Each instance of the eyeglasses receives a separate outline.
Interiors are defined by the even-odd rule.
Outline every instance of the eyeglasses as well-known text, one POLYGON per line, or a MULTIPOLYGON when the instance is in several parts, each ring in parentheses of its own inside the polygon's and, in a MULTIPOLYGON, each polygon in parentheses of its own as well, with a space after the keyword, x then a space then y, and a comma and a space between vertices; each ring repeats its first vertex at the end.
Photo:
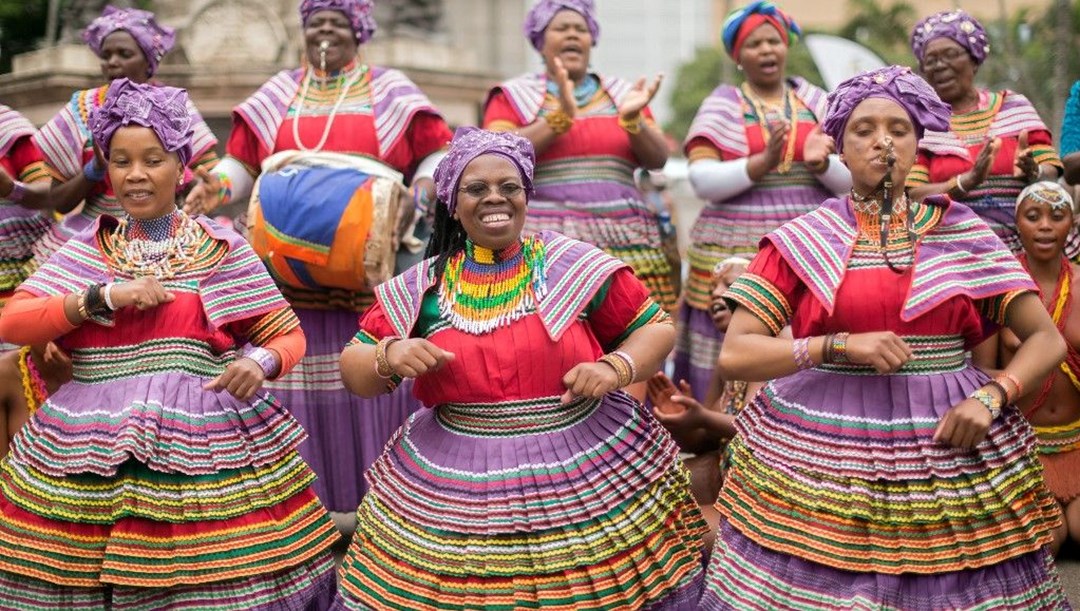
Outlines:
MULTIPOLYGON (((486 183, 480 182, 474 182, 460 188, 459 191, 475 199, 482 199, 488 196, 492 191, 492 186, 486 183)), ((499 195, 507 199, 511 199, 519 195, 524 191, 524 187, 519 184, 511 182, 508 182, 497 185, 495 188, 499 195)))
POLYGON ((923 70, 935 67, 938 63, 951 64, 968 54, 966 50, 955 48, 951 48, 942 52, 938 55, 925 55, 921 63, 923 70))

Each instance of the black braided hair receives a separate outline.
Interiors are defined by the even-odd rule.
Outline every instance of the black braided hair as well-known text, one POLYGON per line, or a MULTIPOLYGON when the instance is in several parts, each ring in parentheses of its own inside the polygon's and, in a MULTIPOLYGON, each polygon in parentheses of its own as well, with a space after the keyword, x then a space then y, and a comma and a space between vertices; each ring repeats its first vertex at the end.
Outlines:
POLYGON ((441 201, 436 201, 432 235, 429 240, 424 258, 437 257, 432 267, 435 280, 434 287, 438 288, 449 258, 456 253, 465 249, 467 235, 461 222, 453 217, 449 211, 447 205, 441 201))

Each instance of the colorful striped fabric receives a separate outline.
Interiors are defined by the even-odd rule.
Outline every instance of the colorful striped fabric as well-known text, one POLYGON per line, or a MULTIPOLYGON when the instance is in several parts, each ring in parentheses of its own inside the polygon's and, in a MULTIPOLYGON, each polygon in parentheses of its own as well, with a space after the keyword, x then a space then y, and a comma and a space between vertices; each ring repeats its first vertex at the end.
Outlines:
MULTIPOLYGON (((613 77, 597 77, 601 85, 593 98, 578 108, 572 127, 538 157, 534 180, 536 191, 529 203, 526 230, 530 232, 553 231, 598 247, 628 264, 649 288, 655 300, 670 312, 674 309, 677 298, 671 281, 672 267, 662 251, 658 213, 647 204, 634 181, 633 172, 639 165, 625 130, 618 125, 618 106, 632 88, 632 83, 613 77)), ((531 123, 559 108, 559 101, 546 90, 546 75, 529 74, 506 81, 490 92, 485 107, 484 126, 489 129, 512 130, 531 123)), ((652 121, 646 110, 646 121, 652 121)))
MULTIPOLYGON (((264 269, 239 236, 199 218, 204 240, 196 251, 196 261, 163 283, 176 300, 149 310, 124 309, 113 312, 106 326, 90 321, 57 340, 71 356, 74 379, 50 397, 19 432, 0 471, 0 599, 18 609, 93 607, 207 609, 300 608, 320 599, 325 606, 332 595, 333 559, 329 548, 339 535, 313 490, 314 474, 297 453, 305 432, 280 403, 263 390, 244 403, 227 392, 208 392, 202 387, 238 356, 237 345, 253 340, 240 331, 249 327, 264 338, 297 327, 296 319, 272 285, 264 269)), ((36 295, 63 295, 98 280, 131 281, 131 277, 110 267, 113 218, 99 217, 97 230, 71 240, 23 286, 36 295)))
MULTIPOLYGON (((982 272, 992 279, 1004 266, 997 253, 1012 257, 996 238, 997 250, 973 248, 968 242, 994 236, 968 211, 957 217, 951 208, 932 215, 916 209, 919 250, 905 258, 897 251, 913 249, 902 220, 894 223, 889 249, 892 262, 906 267, 901 274, 888 269, 869 220, 826 204, 811 223, 781 228, 786 241, 772 240, 766 257, 780 257, 785 267, 752 263, 751 270, 792 304, 791 328, 796 338, 849 330, 853 333, 892 330, 911 346, 915 356, 897 372, 883 376, 867 365, 822 365, 769 382, 736 418, 737 437, 729 446, 730 463, 716 508, 724 516, 707 575, 701 609, 842 608, 865 609, 1047 609, 1068 608, 1059 580, 1046 549, 1061 518, 1056 501, 1043 484, 1040 465, 1033 458, 1033 433, 1018 409, 1008 405, 973 452, 934 441, 935 431, 944 414, 989 380, 985 374, 971 366, 964 352, 984 335, 979 301, 1027 288, 1022 280, 991 282, 978 298, 954 285, 975 283, 978 273, 921 264, 948 250, 944 242, 983 260, 982 272), (799 232, 819 230, 813 242, 831 258, 812 258, 807 248, 796 254, 785 250, 799 232), (793 283, 823 283, 833 300, 823 304, 816 293, 793 283), (928 295, 917 315, 908 317, 909 294, 928 295), (827 223, 846 221, 846 245, 827 223), (807 268, 836 258, 841 267, 807 268), (834 273, 841 278, 834 286, 823 282, 834 273)), ((745 284, 743 293, 761 293, 745 284)))
MULTIPOLYGON (((92 136, 88 126, 89 115, 103 103, 108 84, 97 88, 75 92, 68 103, 34 135, 34 141, 41 150, 51 173, 55 179, 65 182, 82 173, 84 164, 94 157, 92 136)), ((110 188, 103 182, 94 187, 86 197, 84 205, 76 212, 70 213, 39 240, 34 249, 34 260, 25 266, 28 275, 39 267, 70 238, 92 226, 95 220, 102 214, 121 216, 123 212, 110 188)), ((192 102, 188 99, 188 110, 193 118, 193 153, 189 168, 210 167, 218 161, 214 150, 217 140, 192 102)))

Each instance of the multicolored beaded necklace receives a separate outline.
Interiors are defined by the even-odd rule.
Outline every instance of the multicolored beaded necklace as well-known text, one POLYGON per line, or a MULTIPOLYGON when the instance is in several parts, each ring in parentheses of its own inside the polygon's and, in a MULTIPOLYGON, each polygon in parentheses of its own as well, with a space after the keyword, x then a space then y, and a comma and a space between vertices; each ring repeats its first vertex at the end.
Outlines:
POLYGON ((797 103, 794 90, 785 83, 783 87, 783 93, 784 105, 780 113, 770 112, 770 106, 761 98, 754 93, 747 82, 741 84, 741 91, 751 106, 755 116, 761 128, 764 142, 767 145, 771 137, 771 127, 770 123, 774 120, 781 120, 789 125, 789 131, 783 156, 776 169, 777 173, 784 174, 790 171, 795 155, 795 150, 797 139, 798 118, 797 103))
POLYGON ((154 276, 160 279, 172 278, 194 260, 194 253, 199 241, 197 225, 189 216, 178 208, 165 215, 154 219, 137 219, 129 217, 122 219, 112 233, 114 251, 113 262, 118 269, 137 277, 154 276))
POLYGON ((28 414, 32 416, 48 397, 48 391, 45 383, 32 359, 30 346, 25 346, 19 349, 18 364, 24 393, 27 405, 28 414))
POLYGON ((454 328, 475 335, 491 331, 521 318, 535 309, 545 292, 545 251, 543 242, 533 235, 500 251, 494 251, 467 241, 465 249, 448 260, 438 296, 440 313, 454 328))

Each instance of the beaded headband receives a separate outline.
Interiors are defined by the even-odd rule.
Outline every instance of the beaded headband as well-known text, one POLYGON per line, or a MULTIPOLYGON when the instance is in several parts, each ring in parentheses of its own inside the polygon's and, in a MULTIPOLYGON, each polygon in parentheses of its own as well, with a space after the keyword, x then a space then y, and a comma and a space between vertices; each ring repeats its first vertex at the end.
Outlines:
POLYGON ((1021 203, 1027 199, 1048 205, 1053 210, 1064 208, 1072 211, 1073 201, 1071 196, 1065 188, 1055 182, 1049 181, 1039 181, 1028 186, 1019 194, 1016 201, 1018 210, 1021 203))

